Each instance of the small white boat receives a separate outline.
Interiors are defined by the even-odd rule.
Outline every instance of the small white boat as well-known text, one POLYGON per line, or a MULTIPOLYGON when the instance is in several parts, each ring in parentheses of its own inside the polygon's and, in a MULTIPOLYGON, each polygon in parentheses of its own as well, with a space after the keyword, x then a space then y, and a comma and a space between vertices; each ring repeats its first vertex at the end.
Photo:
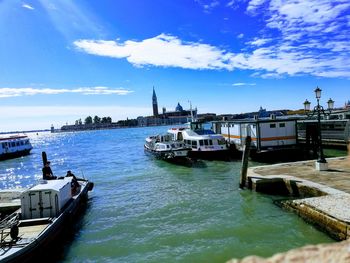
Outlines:
POLYGON ((32 149, 32 146, 30 142, 28 137, 25 135, 14 135, 12 136, 4 137, 0 137, 0 160, 2 160, 19 157, 21 156, 28 155, 32 149))
POLYGON ((213 159, 222 159, 227 158, 229 154, 225 139, 221 134, 215 134, 212 130, 204 128, 204 123, 196 121, 190 122, 188 127, 180 127, 172 128, 168 130, 168 134, 172 135, 172 140, 183 141, 186 146, 191 148, 189 156, 194 158, 213 159))
POLYGON ((160 135, 147 137, 144 146, 145 151, 150 153, 157 157, 157 158, 170 161, 180 159, 186 159, 188 156, 189 151, 191 150, 189 147, 185 146, 183 142, 171 140, 171 136, 168 134, 166 135, 160 135))
POLYGON ((21 208, 4 219, 0 223, 0 262, 29 262, 41 255, 52 241, 56 240, 67 227, 79 210, 83 201, 85 201, 88 193, 93 188, 93 184, 87 180, 83 179, 78 179, 79 186, 72 184, 73 177, 64 177, 63 179, 49 180, 43 182, 22 193, 21 196, 21 208))

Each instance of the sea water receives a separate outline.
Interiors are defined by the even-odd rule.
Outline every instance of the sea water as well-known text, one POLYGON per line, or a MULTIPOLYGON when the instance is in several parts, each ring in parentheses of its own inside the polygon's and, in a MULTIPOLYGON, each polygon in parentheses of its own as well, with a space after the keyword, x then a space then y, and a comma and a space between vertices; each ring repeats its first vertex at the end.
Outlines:
POLYGON ((77 176, 87 178, 95 183, 95 187, 89 198, 87 207, 72 238, 60 245, 65 248, 58 258, 63 262, 224 262, 232 258, 241 258, 249 255, 270 256, 275 253, 310 244, 333 242, 330 238, 302 220, 294 214, 282 210, 272 202, 281 197, 269 196, 238 188, 241 161, 200 161, 191 166, 181 166, 154 159, 143 151, 144 137, 165 132, 168 127, 137 128, 61 133, 37 133, 29 134, 33 147, 32 153, 25 157, 0 162, 0 189, 34 186, 42 176, 41 171, 42 165, 41 154, 44 150, 48 155, 54 175, 63 177, 69 169, 77 176))

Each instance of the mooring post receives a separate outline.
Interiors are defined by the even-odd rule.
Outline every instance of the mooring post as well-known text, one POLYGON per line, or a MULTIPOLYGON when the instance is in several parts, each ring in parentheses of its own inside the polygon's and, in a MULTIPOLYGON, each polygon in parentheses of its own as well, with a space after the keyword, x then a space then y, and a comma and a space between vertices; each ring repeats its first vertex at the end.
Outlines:
POLYGON ((46 152, 42 152, 42 157, 43 165, 44 167, 47 161, 47 157, 46 152))
POLYGON ((243 149, 242 164, 240 178, 240 182, 239 186, 240 188, 244 188, 246 184, 247 171, 248 165, 248 160, 250 152, 251 138, 250 136, 247 136, 245 140, 245 144, 243 149))

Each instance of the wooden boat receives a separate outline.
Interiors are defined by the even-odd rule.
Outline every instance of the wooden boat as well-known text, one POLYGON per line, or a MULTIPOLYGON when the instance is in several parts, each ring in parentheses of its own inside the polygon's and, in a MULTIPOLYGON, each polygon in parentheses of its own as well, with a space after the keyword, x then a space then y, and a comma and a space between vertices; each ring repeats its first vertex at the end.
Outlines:
POLYGON ((179 141, 171 140, 171 135, 159 135, 147 137, 144 146, 145 151, 150 153, 157 158, 169 161, 181 160, 182 159, 187 159, 190 148, 185 146, 183 142, 179 141))
POLYGON ((4 219, 0 223, 0 262, 28 262, 42 253, 47 246, 48 248, 52 241, 56 240, 78 212, 83 202, 87 199, 88 191, 92 190, 94 184, 84 179, 78 179, 79 187, 73 187, 73 177, 65 177, 62 179, 44 181, 41 183, 24 192, 21 196, 21 208, 4 219))
POLYGON ((19 157, 22 156, 27 155, 31 152, 32 146, 30 142, 28 137, 25 135, 14 135, 12 136, 4 137, 0 137, 0 160, 2 160, 19 157))

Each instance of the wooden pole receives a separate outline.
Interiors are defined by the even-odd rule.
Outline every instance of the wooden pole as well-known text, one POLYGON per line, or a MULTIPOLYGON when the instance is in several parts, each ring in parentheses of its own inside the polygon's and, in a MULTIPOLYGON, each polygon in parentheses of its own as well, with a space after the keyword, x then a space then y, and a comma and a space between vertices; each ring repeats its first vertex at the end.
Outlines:
POLYGON ((240 182, 239 186, 240 188, 244 188, 246 184, 247 171, 248 165, 248 160, 250 152, 251 138, 250 136, 247 136, 245 140, 245 144, 243 149, 242 164, 240 178, 240 182))
POLYGON ((46 152, 42 152, 42 157, 43 165, 44 167, 47 161, 47 157, 46 152))

